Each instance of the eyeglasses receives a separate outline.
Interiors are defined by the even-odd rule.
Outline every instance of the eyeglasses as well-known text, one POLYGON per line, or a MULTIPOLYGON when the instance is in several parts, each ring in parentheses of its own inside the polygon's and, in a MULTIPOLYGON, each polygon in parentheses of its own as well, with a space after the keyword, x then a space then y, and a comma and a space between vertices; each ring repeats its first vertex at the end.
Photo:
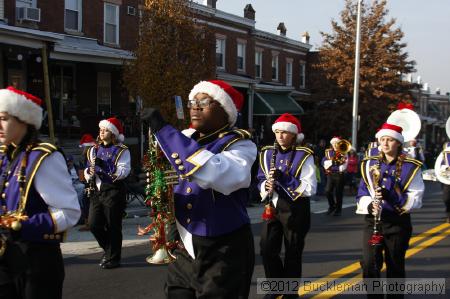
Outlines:
POLYGON ((196 101, 198 100, 188 100, 187 104, 187 108, 194 108, 194 106, 199 107, 197 108, 202 108, 202 109, 210 107, 210 105, 215 101, 208 99, 210 98, 203 98, 203 99, 196 101))

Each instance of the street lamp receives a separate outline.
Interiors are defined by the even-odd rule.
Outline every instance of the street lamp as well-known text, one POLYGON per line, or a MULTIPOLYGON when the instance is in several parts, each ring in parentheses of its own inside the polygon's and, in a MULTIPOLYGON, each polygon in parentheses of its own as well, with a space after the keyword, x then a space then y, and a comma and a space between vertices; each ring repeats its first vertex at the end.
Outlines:
POLYGON ((358 0, 357 11, 357 17, 356 38, 355 61, 354 89, 353 100, 352 123, 352 144, 354 148, 357 148, 357 140, 358 118, 358 112, 359 90, 359 82, 360 56, 360 47, 361 13, 361 4, 363 0, 358 0))

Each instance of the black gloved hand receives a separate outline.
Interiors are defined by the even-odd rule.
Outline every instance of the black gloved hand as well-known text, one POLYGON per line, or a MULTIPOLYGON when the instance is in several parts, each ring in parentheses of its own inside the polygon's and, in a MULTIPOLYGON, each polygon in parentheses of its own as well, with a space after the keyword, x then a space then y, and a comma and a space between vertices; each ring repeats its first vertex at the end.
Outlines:
POLYGON ((275 180, 279 180, 282 174, 282 171, 278 169, 275 169, 273 175, 273 179, 275 180))
POLYGON ((104 168, 105 166, 105 161, 97 157, 96 157, 95 161, 95 165, 101 168, 104 168))
POLYGON ((142 111, 141 116, 141 120, 146 121, 149 126, 153 134, 156 133, 163 127, 167 124, 166 122, 159 111, 160 110, 158 110, 154 108, 146 108, 142 111))

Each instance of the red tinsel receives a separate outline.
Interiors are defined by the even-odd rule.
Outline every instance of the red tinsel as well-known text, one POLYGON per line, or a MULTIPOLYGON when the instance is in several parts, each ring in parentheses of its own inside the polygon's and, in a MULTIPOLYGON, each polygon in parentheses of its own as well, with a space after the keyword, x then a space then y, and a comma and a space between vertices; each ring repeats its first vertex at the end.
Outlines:
POLYGON ((382 244, 384 239, 383 235, 378 232, 375 233, 374 232, 368 242, 370 246, 378 246, 382 244))
POLYGON ((275 217, 276 210, 275 209, 271 204, 267 204, 266 203, 265 208, 262 214, 262 219, 266 221, 268 221, 274 219, 275 217))

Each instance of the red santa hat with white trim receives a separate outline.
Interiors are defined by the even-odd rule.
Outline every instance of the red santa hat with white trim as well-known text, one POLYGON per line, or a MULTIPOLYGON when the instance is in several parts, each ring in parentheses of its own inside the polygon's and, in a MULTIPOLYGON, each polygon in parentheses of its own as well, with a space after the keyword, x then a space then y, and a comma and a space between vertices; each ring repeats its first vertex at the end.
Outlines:
POLYGON ((404 138, 402 134, 403 129, 399 126, 387 123, 384 123, 376 134, 375 136, 380 142, 380 139, 384 136, 388 136, 393 138, 402 143, 404 142, 404 138))
POLYGON ((199 93, 203 93, 207 94, 212 98, 221 104, 228 116, 228 122, 231 127, 236 123, 238 113, 241 109, 244 103, 244 98, 242 94, 237 90, 227 83, 221 80, 210 80, 208 81, 202 81, 195 85, 191 91, 189 95, 189 100, 194 100, 194 97, 199 93))
POLYGON ((100 121, 99 126, 100 128, 104 128, 112 132, 112 133, 116 138, 119 142, 123 142, 125 138, 123 134, 123 127, 121 123, 117 118, 113 117, 100 121))
POLYGON ((42 100, 35 96, 10 86, 5 89, 0 89, 0 112, 6 112, 10 115, 16 117, 23 122, 34 126, 38 130, 40 129, 42 122, 43 117, 42 100))
POLYGON ((284 113, 278 118, 277 118, 272 126, 272 131, 275 133, 276 130, 286 131, 292 133, 296 135, 296 142, 298 143, 302 142, 304 138, 304 134, 301 131, 301 125, 299 120, 294 116, 288 113, 284 113))
POLYGON ((91 134, 85 134, 81 137, 79 147, 86 147, 93 146, 95 144, 95 140, 91 134))

